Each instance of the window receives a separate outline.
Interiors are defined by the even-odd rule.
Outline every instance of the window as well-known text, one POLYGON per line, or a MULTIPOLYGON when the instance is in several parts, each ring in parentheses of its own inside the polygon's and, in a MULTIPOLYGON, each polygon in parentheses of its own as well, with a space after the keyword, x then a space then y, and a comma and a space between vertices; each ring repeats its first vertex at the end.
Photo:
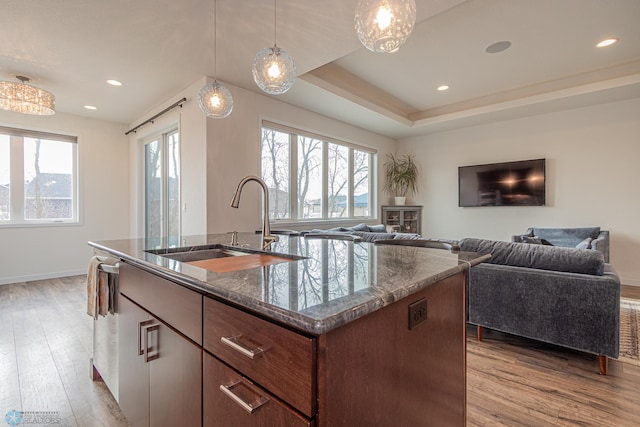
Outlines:
POLYGON ((157 239, 168 238, 168 245, 178 245, 180 236, 180 161, 179 138, 178 129, 165 133, 144 140, 144 191, 145 235, 147 239, 157 239))
POLYGON ((372 217, 374 212, 374 202, 370 196, 376 194, 371 177, 376 154, 374 150, 316 135, 268 122, 263 122, 261 146, 261 174, 269 190, 270 211, 269 215, 272 220, 307 221, 341 218, 351 219, 372 217))
POLYGON ((0 127, 0 225, 14 225, 60 223, 78 223, 77 163, 77 137, 18 129, 0 127))

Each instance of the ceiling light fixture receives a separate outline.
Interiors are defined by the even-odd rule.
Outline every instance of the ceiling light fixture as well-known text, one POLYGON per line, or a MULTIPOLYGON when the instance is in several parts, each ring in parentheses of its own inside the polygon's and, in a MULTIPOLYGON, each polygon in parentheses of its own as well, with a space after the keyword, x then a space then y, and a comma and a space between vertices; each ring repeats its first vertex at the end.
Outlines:
POLYGON ((596 47, 600 48, 605 47, 611 46, 612 45, 619 41, 618 40, 617 38, 609 38, 603 40, 598 43, 597 43, 596 47))
POLYGON ((284 50, 277 46, 277 7, 276 0, 274 0, 274 46, 261 49, 255 56, 252 66, 252 72, 254 80, 260 89, 268 94, 277 95, 287 92, 294 84, 296 77, 296 68, 295 63, 291 56, 284 50))
POLYGON ((233 109, 233 98, 229 90, 223 85, 218 82, 216 78, 217 72, 216 66, 217 44, 217 28, 216 21, 217 15, 216 11, 217 7, 216 1, 214 0, 214 77, 214 81, 203 86, 198 93, 198 104, 203 113, 208 117, 213 118, 220 119, 228 117, 231 113, 233 109))
POLYGON ((19 82, 0 81, 0 108, 6 110, 25 114, 38 115, 51 115, 55 114, 55 96, 47 91, 28 84, 30 78, 23 76, 15 76, 19 82))
POLYGON ((110 79, 106 81, 109 84, 113 86, 122 86, 122 84, 121 82, 117 80, 110 79))
POLYGON ((409 37, 415 25, 416 19, 416 7, 415 0, 359 0, 355 12, 355 28, 359 39, 366 48, 376 53, 395 53, 409 37))
POLYGON ((449 86, 447 85, 441 85, 437 87, 437 90, 440 91, 445 91, 449 89, 449 86))
POLYGON ((84 108, 90 110, 97 110, 97 107, 90 105, 85 105, 84 108))

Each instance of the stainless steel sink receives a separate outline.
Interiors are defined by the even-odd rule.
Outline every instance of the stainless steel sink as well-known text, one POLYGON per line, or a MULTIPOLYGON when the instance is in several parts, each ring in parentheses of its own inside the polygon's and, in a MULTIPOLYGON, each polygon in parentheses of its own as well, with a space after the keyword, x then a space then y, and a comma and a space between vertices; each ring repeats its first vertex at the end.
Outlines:
POLYGON ((206 246, 202 246, 183 248, 176 248, 153 250, 147 250, 146 252, 167 258, 173 259, 182 262, 189 262, 205 260, 228 257, 248 255, 255 252, 247 252, 231 249, 222 245, 210 245, 206 246))

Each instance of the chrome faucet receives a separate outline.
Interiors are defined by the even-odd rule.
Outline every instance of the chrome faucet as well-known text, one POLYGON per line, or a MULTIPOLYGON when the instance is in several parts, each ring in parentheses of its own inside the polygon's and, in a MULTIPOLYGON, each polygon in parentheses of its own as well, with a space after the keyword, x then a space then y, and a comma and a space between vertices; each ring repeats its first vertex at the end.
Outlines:
POLYGON ((269 203, 268 190, 265 182, 261 178, 251 175, 243 178, 239 183, 235 191, 235 193, 231 202, 231 207, 238 208, 239 206, 240 195, 245 184, 250 181, 256 181, 262 188, 264 197, 263 200, 263 209, 262 242, 262 250, 271 250, 271 243, 278 241, 278 236, 272 236, 271 234, 269 220, 269 203))

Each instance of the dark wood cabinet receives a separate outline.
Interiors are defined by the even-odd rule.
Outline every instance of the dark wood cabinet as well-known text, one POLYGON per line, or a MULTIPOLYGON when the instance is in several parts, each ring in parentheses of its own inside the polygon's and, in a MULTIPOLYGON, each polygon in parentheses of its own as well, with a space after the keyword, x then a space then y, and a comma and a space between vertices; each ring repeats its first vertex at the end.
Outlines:
POLYGON ((454 275, 358 319, 320 335, 311 335, 185 288, 175 289, 176 284, 125 264, 120 270, 120 405, 130 424, 136 426, 186 425, 267 427, 276 426, 316 426, 320 427, 413 425, 445 427, 466 425, 465 271, 454 275), (166 322, 170 317, 193 333, 199 329, 204 349, 172 324, 166 322), (159 295, 185 297, 184 301, 170 300, 173 310, 168 311, 165 302, 158 300, 159 295), (185 307, 199 311, 199 325, 190 324, 191 313, 182 313, 185 307), (146 297, 142 289, 154 289, 153 295, 146 297))
POLYGON ((387 232, 398 232, 407 233, 422 234, 421 226, 422 220, 422 206, 381 206, 382 222, 387 228, 387 232))
MULTIPOLYGON (((199 426, 202 421, 202 349, 166 323, 146 310, 145 303, 147 299, 153 300, 156 293, 150 297, 139 296, 135 302, 123 294, 119 295, 119 358, 120 362, 119 379, 119 404, 131 426, 174 426, 178 425, 199 426)), ((141 277, 145 280, 155 280, 155 276, 146 277, 134 268, 127 265, 120 266, 120 279, 121 289, 130 290, 137 288, 141 277)), ((157 277, 159 287, 163 285, 161 279, 157 277)), ((176 301, 175 307, 179 307, 181 303, 176 301)), ((197 294, 182 288, 189 293, 197 294)))

